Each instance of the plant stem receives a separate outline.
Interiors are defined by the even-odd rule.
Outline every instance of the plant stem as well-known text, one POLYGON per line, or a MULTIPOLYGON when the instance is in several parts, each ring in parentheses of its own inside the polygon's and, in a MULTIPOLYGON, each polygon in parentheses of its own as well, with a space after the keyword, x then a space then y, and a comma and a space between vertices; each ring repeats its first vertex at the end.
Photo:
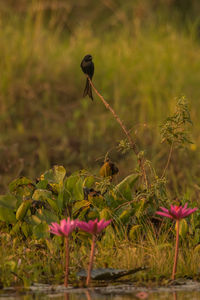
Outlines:
POLYGON ((94 233, 92 236, 92 243, 90 255, 90 259, 89 263, 88 272, 87 278, 86 285, 89 286, 91 277, 91 272, 93 264, 94 257, 95 245, 96 237, 94 233))
POLYGON ((66 235, 65 242, 65 275, 64 284, 66 288, 68 286, 68 282, 69 266, 69 239, 66 235))
POLYGON ((173 141, 170 147, 170 152, 169 153, 167 162, 162 175, 161 178, 163 178, 168 167, 171 159, 173 147, 173 141))
POLYGON ((178 253, 179 247, 179 220, 176 220, 176 238, 175 253, 174 262, 172 276, 172 280, 176 279, 175 278, 175 276, 177 268, 178 253))
POLYGON ((107 109, 110 110, 110 111, 124 132, 129 142, 131 149, 133 149, 134 152, 137 157, 140 168, 142 172, 146 187, 148 186, 148 183, 145 169, 144 164, 144 159, 138 156, 139 152, 140 151, 138 151, 136 143, 135 143, 125 125, 113 109, 103 97, 97 90, 94 85, 89 76, 87 75, 86 75, 93 89, 98 96, 101 100, 107 109))

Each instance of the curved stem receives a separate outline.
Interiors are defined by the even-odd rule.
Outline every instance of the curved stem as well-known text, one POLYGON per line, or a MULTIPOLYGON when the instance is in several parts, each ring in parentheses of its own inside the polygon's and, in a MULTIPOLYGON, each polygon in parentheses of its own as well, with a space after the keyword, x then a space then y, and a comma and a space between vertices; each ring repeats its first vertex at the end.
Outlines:
POLYGON ((170 152, 169 153, 167 162, 162 175, 161 178, 163 178, 168 167, 171 159, 173 148, 173 141, 170 148, 170 152))
POLYGON ((176 220, 176 238, 175 253, 174 262, 172 276, 172 280, 176 279, 175 278, 175 276, 177 268, 178 253, 179 247, 179 220, 176 220))
POLYGON ((110 110, 110 111, 124 132, 128 140, 130 145, 134 152, 137 157, 140 168, 142 172, 143 176, 146 186, 148 186, 148 183, 146 173, 144 166, 144 160, 138 156, 139 152, 137 148, 137 146, 135 142, 132 138, 130 134, 122 120, 119 117, 114 110, 103 97, 97 90, 88 75, 86 75, 90 83, 90 84, 95 92, 101 100, 107 109, 110 110))
POLYGON ((92 238, 92 243, 90 255, 90 259, 89 263, 88 272, 87 278, 86 285, 89 286, 91 278, 91 272, 93 264, 94 257, 95 247, 96 237, 93 233, 92 238))
POLYGON ((69 239, 67 236, 65 239, 65 275, 64 284, 66 288, 68 286, 68 282, 69 266, 69 239))

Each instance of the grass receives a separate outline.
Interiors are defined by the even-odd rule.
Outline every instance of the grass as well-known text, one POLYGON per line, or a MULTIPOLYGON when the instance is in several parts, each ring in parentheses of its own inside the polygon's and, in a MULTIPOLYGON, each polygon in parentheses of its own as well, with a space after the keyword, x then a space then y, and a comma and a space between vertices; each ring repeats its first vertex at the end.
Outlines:
MULTIPOLYGON (((171 276, 174 256, 174 242, 172 236, 172 227, 166 230, 166 224, 162 226, 162 230, 158 236, 151 224, 146 224, 145 239, 144 233, 139 235, 137 239, 132 241, 122 234, 121 239, 116 237, 116 233, 110 228, 107 229, 105 234, 97 244, 95 257, 94 268, 102 267, 104 268, 108 266, 119 269, 132 269, 143 266, 148 269, 127 277, 128 280, 142 284, 164 284, 168 283, 171 276)), ((26 287, 35 282, 42 283, 61 284, 64 279, 64 249, 62 239, 56 237, 52 240, 40 240, 36 241, 32 240, 21 241, 17 239, 12 240, 9 235, 2 234, 1 239, 2 250, 0 254, 1 276, 1 285, 6 286, 12 285, 17 286, 22 285, 26 287)), ((189 278, 198 279, 198 262, 200 258, 200 254, 186 239, 182 239, 181 242, 177 274, 176 278, 189 278)), ((70 263, 70 280, 75 286, 79 284, 75 278, 75 273, 83 268, 87 269, 89 258, 90 244, 87 240, 86 244, 71 240, 70 263)))

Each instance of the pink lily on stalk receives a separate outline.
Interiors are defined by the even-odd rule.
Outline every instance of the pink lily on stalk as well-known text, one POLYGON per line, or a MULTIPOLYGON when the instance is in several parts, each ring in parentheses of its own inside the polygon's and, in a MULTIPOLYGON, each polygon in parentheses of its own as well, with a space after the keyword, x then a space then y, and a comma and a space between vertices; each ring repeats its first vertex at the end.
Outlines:
POLYGON ((174 205, 176 206, 171 205, 170 209, 167 209, 163 207, 159 207, 162 211, 163 212, 157 211, 156 214, 170 218, 175 220, 176 222, 176 242, 175 251, 174 264, 172 274, 172 280, 176 279, 175 278, 176 271, 177 267, 178 254, 179 244, 179 226, 180 220, 186 217, 195 212, 199 208, 193 208, 193 209, 186 207, 188 206, 187 202, 183 207, 174 205))
POLYGON ((49 227, 50 228, 50 232, 56 235, 65 237, 65 260, 66 258, 65 267, 65 277, 64 284, 66 288, 68 286, 68 282, 69 264, 69 236, 77 226, 77 220, 70 220, 70 218, 67 218, 67 221, 64 219, 60 221, 60 226, 58 223, 54 222, 53 221, 49 227))
POLYGON ((96 235, 98 234, 111 223, 112 220, 105 221, 104 219, 103 219, 98 222, 97 218, 96 220, 92 221, 91 219, 88 223, 83 221, 80 221, 77 223, 77 227, 82 230, 91 234, 92 234, 92 243, 90 256, 90 260, 88 268, 87 282, 86 280, 87 287, 90 283, 91 275, 91 273, 94 257, 95 245, 96 239, 96 235))
POLYGON ((187 203, 183 206, 185 207, 179 206, 173 206, 172 204, 169 210, 163 207, 160 207, 160 209, 164 212, 157 212, 155 213, 172 219, 179 220, 188 216, 197 210, 199 208, 194 208, 192 209, 187 207, 188 204, 187 203))

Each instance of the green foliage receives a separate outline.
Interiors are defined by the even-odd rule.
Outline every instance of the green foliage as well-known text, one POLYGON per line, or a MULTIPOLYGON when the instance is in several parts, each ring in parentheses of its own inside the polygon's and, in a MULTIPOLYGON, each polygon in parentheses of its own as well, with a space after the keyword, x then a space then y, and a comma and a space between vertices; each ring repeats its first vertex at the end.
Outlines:
POLYGON ((184 96, 177 101, 175 113, 170 117, 168 117, 161 127, 161 131, 162 141, 163 142, 167 141, 170 144, 176 144, 183 147, 185 145, 186 145, 191 142, 188 136, 188 124, 191 125, 192 123, 190 116, 190 114, 187 101, 186 100, 184 96))

